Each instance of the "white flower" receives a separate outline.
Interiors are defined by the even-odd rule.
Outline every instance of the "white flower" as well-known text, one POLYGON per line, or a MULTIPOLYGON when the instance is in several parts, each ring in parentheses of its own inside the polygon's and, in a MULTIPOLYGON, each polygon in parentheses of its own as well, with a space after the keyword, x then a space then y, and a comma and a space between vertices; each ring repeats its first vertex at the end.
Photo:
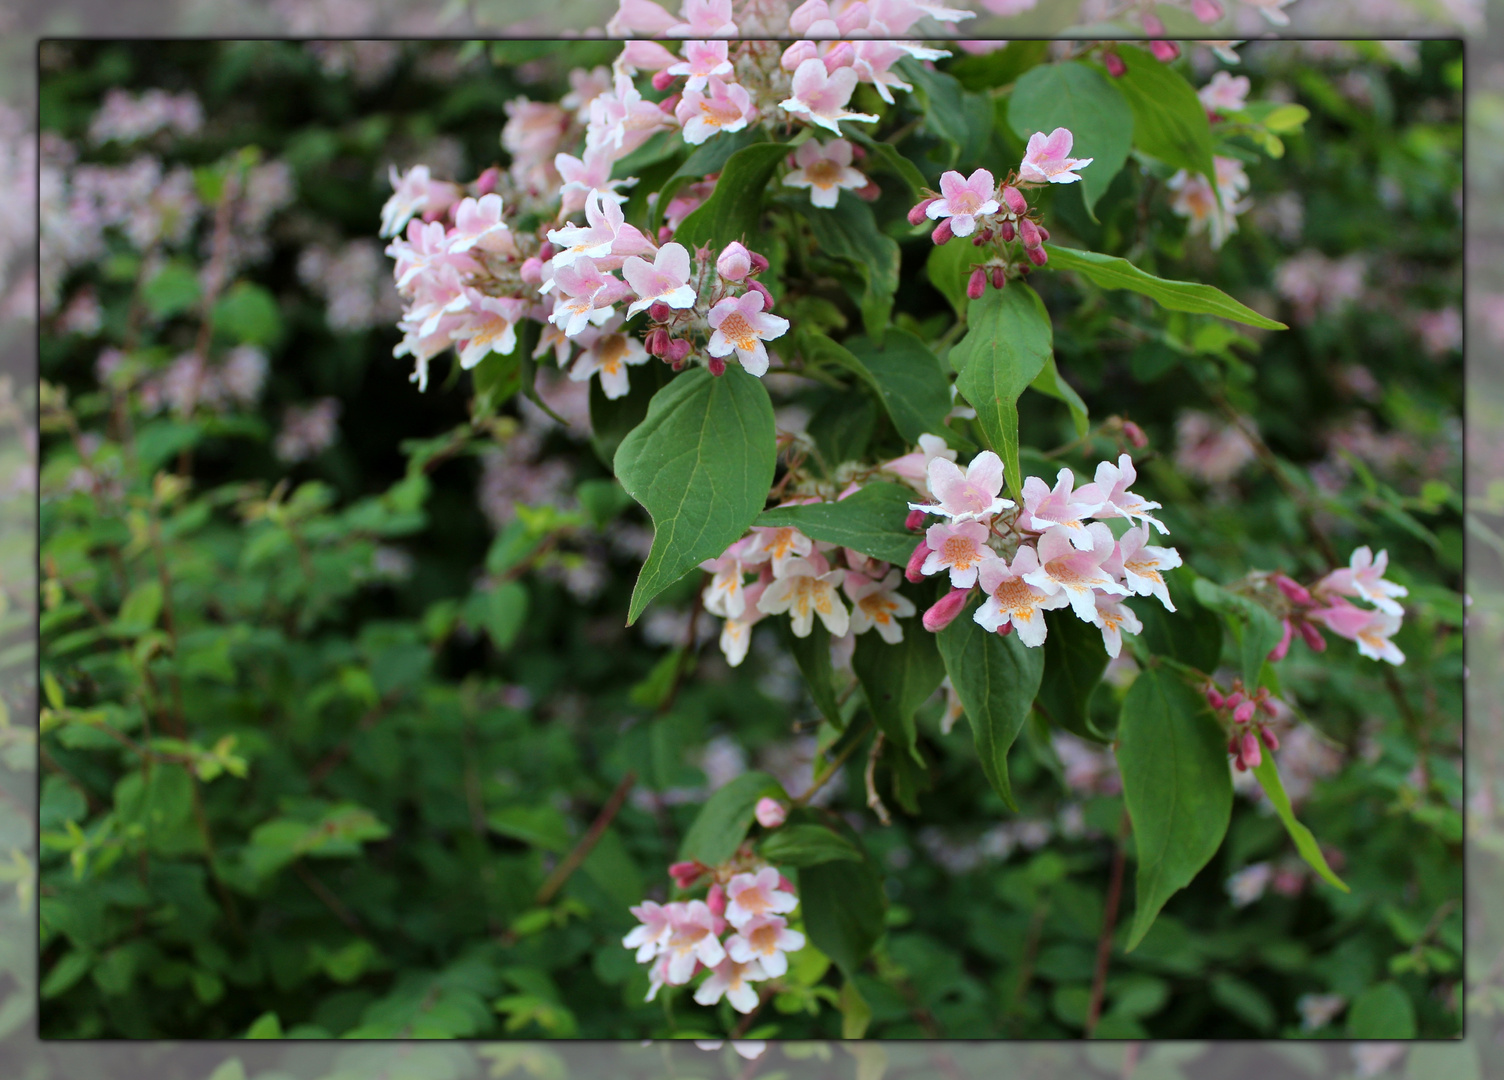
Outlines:
POLYGON ((728 957, 713 967, 712 973, 695 992, 693 1000, 702 1005, 714 1005, 724 996, 737 1011, 744 1014, 752 1013, 758 1003, 758 993, 750 984, 768 977, 762 966, 755 960, 748 963, 740 963, 728 957))
POLYGON ((879 582, 857 573, 847 573, 845 580, 846 593, 853 603, 849 624, 852 634, 861 634, 874 627, 882 639, 890 644, 900 643, 903 639, 903 627, 896 619, 913 616, 917 611, 912 601, 897 592, 902 575, 897 569, 889 571, 879 582))
POLYGON ((803 949, 806 937, 801 933, 788 928, 787 920, 776 915, 750 917, 725 943, 728 956, 734 961, 745 964, 759 963, 768 976, 777 978, 785 974, 788 968, 786 953, 803 949))
MULTIPOLYGON (((836 637, 846 635, 849 625, 849 613, 836 592, 844 572, 839 570, 821 570, 808 559, 794 558, 785 563, 782 574, 768 586, 758 602, 759 609, 766 614, 791 613, 793 633, 798 637, 807 637, 812 631, 814 616, 818 615, 831 634, 836 637)), ((826 565, 824 559, 820 557, 820 568, 826 565)))
POLYGON ((1069 602, 1068 594, 1058 589, 1047 590, 1029 582, 1026 577, 1039 569, 1038 558, 1034 548, 1024 545, 1018 549, 1011 565, 1001 557, 989 560, 980 565, 978 577, 986 598, 973 617, 975 622, 991 633, 1010 623, 1025 646, 1039 647, 1047 637, 1047 627, 1042 612, 1063 607, 1069 602))
POLYGON ((570 371, 569 376, 572 381, 583 382, 599 371, 601 388, 606 397, 613 400, 626 396, 630 389, 626 365, 641 365, 650 359, 642 343, 618 329, 600 332, 576 361, 570 371))
POLYGON ((822 209, 836 207, 841 189, 857 190, 867 186, 868 178, 859 171, 851 167, 853 152, 851 144, 843 139, 836 139, 824 144, 810 138, 797 148, 794 155, 797 168, 788 173, 783 180, 784 185, 810 190, 811 204, 822 209))

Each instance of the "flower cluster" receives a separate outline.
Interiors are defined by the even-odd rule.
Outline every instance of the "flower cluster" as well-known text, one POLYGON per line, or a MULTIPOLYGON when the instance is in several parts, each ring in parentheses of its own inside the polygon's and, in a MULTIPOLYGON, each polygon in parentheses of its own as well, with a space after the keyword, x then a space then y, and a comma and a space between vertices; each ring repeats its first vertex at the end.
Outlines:
POLYGON ((939 451, 926 461, 924 488, 930 502, 912 503, 911 528, 931 515, 944 519, 927 527, 905 570, 911 582, 944 572, 952 590, 922 616, 928 630, 942 630, 960 613, 979 584, 986 598, 973 617, 987 631, 1006 634, 1016 629, 1023 644, 1036 648, 1048 634, 1043 613, 1069 605, 1077 617, 1100 628, 1108 655, 1119 656, 1122 633, 1138 633, 1143 626, 1123 601, 1129 595, 1154 596, 1169 610, 1174 611, 1162 571, 1182 565, 1176 549, 1151 545, 1150 525, 1163 534, 1168 529, 1149 513, 1161 506, 1129 491, 1137 476, 1129 455, 1097 466, 1094 482, 1077 487, 1072 471, 1062 467, 1053 488, 1036 476, 1023 482, 1023 507, 1000 496, 1004 469, 1000 458, 991 451, 980 452, 964 470, 956 464, 953 451, 939 451), (1124 518, 1131 526, 1117 538, 1105 521, 1124 518))
MULTIPOLYGON (((649 899, 629 910, 640 922, 623 940, 624 947, 635 951, 637 962, 651 964, 648 1001, 653 1001, 662 985, 686 985, 702 971, 710 972, 694 993, 696 1003, 712 1006, 724 998, 738 1011, 746 1015, 756 1008, 759 998, 753 983, 781 977, 789 970, 787 954, 804 948, 806 935, 791 928, 787 917, 799 904, 793 885, 773 868, 743 849, 727 863, 712 868, 695 861, 674 863, 668 870, 680 890, 689 890, 708 880, 707 897, 660 904, 649 899)), ((767 813, 760 803, 759 820, 767 813)))
POLYGON ((1230 692, 1225 694, 1214 684, 1209 683, 1204 689, 1207 701, 1223 723, 1229 735, 1228 749, 1233 756, 1236 769, 1240 772, 1259 767, 1262 759, 1260 741, 1272 751, 1279 749, 1280 741, 1268 725, 1269 720, 1278 717, 1279 711, 1267 688, 1262 686, 1256 691, 1247 690, 1240 679, 1234 679, 1230 692))
POLYGON ((1252 201, 1241 197, 1249 190, 1250 181, 1241 162, 1236 159, 1216 155, 1213 160, 1217 184, 1215 190, 1204 175, 1183 169, 1177 171, 1165 184, 1173 194, 1170 203, 1172 212, 1188 219, 1190 234, 1195 235, 1205 231, 1213 248, 1219 248, 1237 228, 1237 217, 1252 207, 1252 201))
POLYGON ((1402 625, 1403 608, 1397 599, 1407 595, 1407 588, 1383 577, 1388 565, 1388 551, 1380 551, 1376 556, 1366 544, 1353 551, 1348 566, 1331 571, 1308 588, 1280 573, 1272 577, 1285 603, 1283 638, 1270 655, 1271 661, 1283 658, 1297 632, 1313 651, 1322 652, 1327 645, 1319 629, 1324 629, 1356 643, 1360 655, 1398 665, 1404 662, 1403 652, 1390 640, 1402 625), (1356 598, 1364 604, 1355 604, 1348 598, 1356 598))

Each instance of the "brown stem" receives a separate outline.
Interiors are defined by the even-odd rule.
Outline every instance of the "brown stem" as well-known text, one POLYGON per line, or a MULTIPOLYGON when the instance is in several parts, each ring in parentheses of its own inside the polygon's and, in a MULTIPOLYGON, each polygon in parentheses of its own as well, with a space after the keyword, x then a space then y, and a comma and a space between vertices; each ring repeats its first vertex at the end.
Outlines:
POLYGON ((206 812, 203 804, 202 791, 198 777, 190 767, 188 771, 192 786, 192 802, 198 829, 204 844, 208 869, 232 930, 238 938, 245 939, 245 933, 235 902, 219 873, 215 846, 206 812))
POLYGON ((814 795, 830 781, 839 771, 842 765, 846 762, 859 746, 864 732, 859 732, 850 743, 836 758, 832 760, 828 768, 816 778, 809 789, 801 795, 790 800, 791 805, 799 806, 807 805, 814 795))
POLYGON ((1122 891, 1126 857, 1126 841, 1131 824, 1126 808, 1122 814, 1114 855, 1102 929, 1099 936, 1096 963, 1085 1025, 1085 1037, 1091 1038, 1100 1018, 1111 955, 1113 938, 1122 891))
POLYGON ((364 931, 358 919, 318 877, 299 859, 292 864, 295 871, 319 900, 343 923, 355 933, 363 935, 364 931))
POLYGON ((1042 938, 1043 925, 1050 908, 1048 901, 1041 899, 1034 910, 1025 944, 1024 954, 1021 959, 1019 975, 1012 999, 1005 1013, 1016 1030, 1016 1015, 1022 1004, 1033 978, 1034 968, 1042 938))
POLYGON ((881 799, 876 787, 875 772, 877 761, 885 741, 884 733, 879 732, 872 745, 864 773, 867 796, 867 804, 874 812, 883 826, 891 825, 891 817, 881 799))
POLYGON ((392 690, 359 720, 356 731, 348 736, 333 750, 316 764, 309 774, 309 786, 317 786, 340 764, 350 755, 355 734, 363 733, 370 730, 392 706, 400 695, 400 691, 392 690))
POLYGON ((622 779, 607 801, 586 833, 543 883, 534 899, 535 906, 545 907, 588 856, 623 805, 637 778, 635 771, 629 771, 622 779))

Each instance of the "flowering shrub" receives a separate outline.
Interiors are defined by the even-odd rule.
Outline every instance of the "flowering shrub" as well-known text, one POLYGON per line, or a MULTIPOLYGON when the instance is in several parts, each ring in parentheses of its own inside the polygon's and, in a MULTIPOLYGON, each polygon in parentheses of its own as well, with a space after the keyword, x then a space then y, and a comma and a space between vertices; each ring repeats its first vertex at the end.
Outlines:
MULTIPOLYGON (((932 40, 962 13, 901 1, 830 6, 628 1, 609 28, 638 39, 475 49, 446 101, 505 103, 501 162, 482 107, 463 152, 439 140, 396 153, 351 127, 254 151, 202 145, 194 167, 147 148, 153 139, 219 139, 212 110, 162 96, 100 99, 44 145, 44 300, 57 350, 43 403, 46 603, 47 1024, 55 1033, 685 1035, 1179 1034, 1165 1002, 1196 999, 1209 1032, 1266 1033, 1341 1014, 1318 991, 1405 1011, 1413 1032, 1454 1031, 1456 580, 1446 459, 1412 483, 1394 452, 1382 468, 1354 429, 1318 445, 1308 370, 1364 288, 1300 270, 1301 229, 1273 256, 1262 185, 1320 145, 1306 133, 1336 106, 1293 74, 1306 60, 1249 47, 1249 75, 1226 43, 1019 42, 962 56, 932 40), (333 334, 365 334, 357 391, 291 373, 333 334), (331 158, 366 168, 361 215, 314 201, 331 158), (1277 899, 1283 955, 1236 927, 1277 899), (110 1012, 160 964, 171 1000, 110 1012), (1362 961, 1324 940, 1345 919, 1363 927, 1362 961), (390 289, 370 275, 376 235, 390 257, 390 289), (195 913, 187 940, 168 927, 167 902, 195 913), (116 888, 109 923, 79 913, 116 888)), ((1383 438, 1423 437, 1415 402, 1386 418, 1383 438)), ((1416 233, 1443 235, 1455 210, 1442 195, 1416 233)))

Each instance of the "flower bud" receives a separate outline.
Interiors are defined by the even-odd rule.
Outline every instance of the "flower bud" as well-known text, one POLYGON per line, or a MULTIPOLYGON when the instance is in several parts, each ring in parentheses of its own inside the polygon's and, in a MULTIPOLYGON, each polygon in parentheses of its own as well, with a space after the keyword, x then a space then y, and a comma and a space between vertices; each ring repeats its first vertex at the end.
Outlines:
MULTIPOLYGON (((1222 707, 1229 709, 1236 709, 1246 700, 1246 696, 1241 689, 1237 689, 1225 698, 1222 707)), ((1241 686, 1240 682, 1234 685, 1241 686)))
POLYGON ((882 191, 881 186, 874 181, 869 179, 867 183, 853 192, 857 197, 864 201, 870 202, 874 202, 881 197, 882 191))
POLYGON ((931 237, 933 243, 937 245, 942 245, 949 241, 953 236, 953 232, 950 219, 946 218, 941 220, 932 232, 931 237))
POLYGON ((665 303, 661 301, 655 301, 648 309, 650 318, 658 322, 665 322, 672 318, 672 309, 665 303))
POLYGON ((475 182, 475 193, 478 198, 495 191, 501 174, 500 167, 492 166, 483 171, 475 182))
POLYGON ((1017 215, 1024 215, 1028 209, 1027 199, 1019 189, 1010 184, 1003 187, 1001 191, 1001 200, 1011 213, 1017 215))
POLYGON ((1207 25, 1213 24, 1223 17, 1224 11, 1220 3, 1215 0, 1191 0, 1191 11, 1198 20, 1207 25))
POLYGON ((711 886, 707 894, 706 903, 712 914, 718 918, 723 917, 727 902, 724 890, 720 884, 716 883, 711 886))
POLYGON ((990 282, 993 288, 997 290, 1003 289, 1006 284, 1006 273, 1004 267, 1000 266, 995 266, 991 268, 990 282))
POLYGON ((1043 225, 1037 225, 1038 232, 1041 239, 1041 241, 1048 241, 1050 238, 1049 230, 1043 225))
POLYGON ((658 230, 658 242, 660 245, 665 244, 671 241, 673 237, 673 229, 666 225, 661 225, 658 230))
POLYGON ((905 578, 912 583, 916 583, 925 579, 921 569, 931 550, 926 540, 921 540, 915 548, 908 561, 905 571, 905 578))
POLYGON ((780 873, 778 881, 778 890, 789 893, 796 893, 795 885, 785 876, 780 873))
POLYGON ((523 262, 519 270, 519 275, 523 282, 536 286, 542 284, 542 260, 536 257, 530 257, 523 262))
POLYGON ((1208 685, 1205 691, 1206 699, 1214 710, 1224 708, 1226 700, 1215 686, 1208 685))
POLYGON ((911 510, 906 518, 905 525, 906 529, 912 531, 920 530, 923 526, 927 516, 924 511, 918 510, 911 510))
POLYGON ((1000 637, 1006 636, 1013 631, 1013 625, 1011 621, 998 626, 1000 627, 994 632, 1000 637))
POLYGON ((748 249, 739 242, 733 241, 722 250, 716 264, 717 270, 721 277, 730 281, 741 281, 751 272, 752 262, 748 249))
POLYGON ((677 77, 669 74, 666 70, 655 72, 651 80, 653 88, 657 91, 661 92, 665 90, 674 83, 677 77))
POLYGON ((969 299, 976 300, 982 298, 987 282, 987 277, 985 269, 977 266, 971 273, 969 277, 966 292, 969 299))
POLYGON ((673 93, 658 103, 659 109, 668 115, 673 116, 676 108, 683 95, 679 93, 673 93))
POLYGON ((907 215, 907 219, 910 224, 914 226, 920 226, 926 219, 926 212, 929 205, 937 200, 934 198, 926 198, 911 208, 907 215))
POLYGON ((1161 63, 1170 63, 1180 55, 1180 49, 1177 43, 1161 40, 1149 42, 1150 51, 1161 63))
POLYGON ((1314 625, 1305 621, 1299 621, 1298 626, 1306 645, 1314 652, 1324 652, 1327 646, 1326 639, 1314 625))
POLYGON ((1281 639, 1269 653, 1267 659, 1272 662, 1277 662, 1286 656, 1293 637, 1294 631, 1290 619, 1283 619, 1283 634, 1281 639))
POLYGON ((754 251, 749 251, 749 256, 751 264, 751 274, 759 274, 765 271, 769 268, 769 263, 766 257, 754 251))
POLYGON ((1279 740, 1273 731, 1267 727, 1263 727, 1260 732, 1261 738, 1270 751, 1277 751, 1280 745, 1279 740))
POLYGON ((545 241, 541 244, 538 255, 540 260, 545 261, 552 259, 557 250, 551 241, 545 241))
POLYGON ((946 595, 925 611, 921 621, 927 631, 938 632, 946 627, 960 614, 972 590, 952 588, 946 595))
POLYGON ((1243 735, 1241 742, 1242 759, 1246 764, 1248 768, 1257 768, 1261 762, 1262 756, 1258 738, 1250 732, 1243 735))
POLYGON ((1254 702, 1245 700, 1241 704, 1237 706, 1233 713, 1233 720, 1238 723, 1247 723, 1253 716, 1256 710, 1256 706, 1254 702))
POLYGON ((669 875, 673 878, 677 886, 682 889, 688 889, 704 872, 707 868, 698 861, 693 860, 673 863, 668 868, 669 875))
POLYGON ((1127 71, 1127 66, 1120 56, 1115 52, 1103 52, 1101 59, 1109 74, 1114 78, 1121 78, 1127 71))
POLYGON ((971 239, 971 242, 974 247, 980 247, 991 238, 987 230, 983 230, 974 234, 971 239))
POLYGON ((1010 242, 1014 240, 1017 234, 1017 230, 1013 222, 1007 221, 1003 221, 998 228, 998 234, 1001 239, 1006 242, 1010 242))
POLYGON ((670 341, 667 331, 661 327, 654 327, 644 338, 644 349, 652 356, 661 358, 664 354, 670 341))
POLYGON ((1166 33, 1166 26, 1158 16, 1149 11, 1144 11, 1141 15, 1141 21, 1146 35, 1153 37, 1163 37, 1166 33))
POLYGON ((852 44, 848 41, 843 41, 824 56, 823 61, 828 75, 840 68, 851 66, 855 60, 855 53, 852 44))
POLYGON ((1048 256, 1042 246, 1025 249, 1026 253, 1031 263, 1036 266, 1044 266, 1048 260, 1048 256))
POLYGON ((754 811, 757 822, 764 828, 777 828, 785 822, 787 815, 787 810, 781 803, 769 797, 763 797, 757 803, 754 811))
POLYGON ((720 376, 724 374, 727 366, 724 358, 712 356, 707 359, 707 368, 713 376, 720 376))
POLYGON ((758 281, 754 280, 749 280, 744 283, 748 290, 759 293, 763 299, 763 311, 770 311, 774 305, 774 300, 772 295, 768 289, 758 281))
POLYGON ((1313 605, 1315 601, 1308 589, 1281 573, 1276 573, 1273 579, 1276 585, 1287 599, 1298 605, 1306 606, 1313 605))
POLYGON ((1037 225, 1031 219, 1023 218, 1018 221, 1019 236, 1026 248, 1033 249, 1039 247, 1043 242, 1037 225))
POLYGON ((676 372, 682 371, 686 365, 686 361, 682 360, 676 360, 670 361, 671 369, 676 372))
POLYGON ((671 339, 665 351, 665 358, 674 364, 682 363, 692 350, 692 344, 687 339, 671 339))
POLYGON ((1136 448, 1141 449, 1147 446, 1149 441, 1147 435, 1140 426, 1131 421, 1125 421, 1123 425, 1123 431, 1130 444, 1136 448))

